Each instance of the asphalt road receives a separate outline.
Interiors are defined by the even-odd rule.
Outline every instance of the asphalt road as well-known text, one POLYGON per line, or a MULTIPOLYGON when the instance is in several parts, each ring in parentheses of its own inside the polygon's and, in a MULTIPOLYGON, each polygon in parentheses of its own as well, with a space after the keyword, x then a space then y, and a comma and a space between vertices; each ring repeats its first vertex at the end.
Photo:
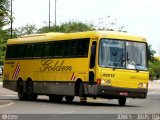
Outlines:
POLYGON ((60 120, 105 120, 119 120, 123 119, 128 120, 128 119, 135 120, 154 120, 156 117, 156 120, 160 120, 160 83, 158 82, 150 82, 149 85, 149 90, 148 94, 147 99, 127 99, 127 101, 126 106, 123 107, 118 105, 118 100, 114 100, 98 99, 94 100, 91 98, 88 99, 88 103, 87 103, 83 105, 79 103, 79 99, 77 96, 74 100, 73 103, 66 103, 64 99, 62 103, 51 103, 48 98, 47 96, 39 96, 37 101, 19 101, 16 93, 6 89, 2 88, 2 85, 0 85, 0 119, 3 119, 2 120, 7 117, 8 119, 29 120, 35 120, 35 118, 38 120, 51 120, 49 119, 55 120, 59 119, 60 120))

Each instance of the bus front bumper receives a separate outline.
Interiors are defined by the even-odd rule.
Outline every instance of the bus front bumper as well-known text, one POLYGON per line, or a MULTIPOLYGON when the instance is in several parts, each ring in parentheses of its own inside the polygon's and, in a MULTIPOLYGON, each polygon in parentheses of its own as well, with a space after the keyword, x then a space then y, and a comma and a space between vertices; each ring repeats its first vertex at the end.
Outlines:
POLYGON ((118 87, 106 86, 102 86, 98 85, 97 88, 96 92, 97 91, 96 95, 97 93, 97 96, 100 96, 104 98, 113 99, 115 98, 116 99, 120 97, 136 98, 146 98, 148 90, 149 89, 144 89, 140 88, 136 89, 132 88, 122 88, 118 87))

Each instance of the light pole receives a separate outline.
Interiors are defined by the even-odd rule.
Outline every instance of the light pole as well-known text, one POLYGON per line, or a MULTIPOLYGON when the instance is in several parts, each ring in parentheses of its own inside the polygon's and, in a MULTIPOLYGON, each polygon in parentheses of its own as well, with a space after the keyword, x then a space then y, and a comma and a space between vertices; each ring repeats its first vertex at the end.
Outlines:
POLYGON ((12 34, 12 29, 13 25, 12 27, 13 20, 12 13, 12 0, 11 1, 11 39, 13 35, 12 34))
POLYGON ((49 32, 50 30, 50 0, 49 1, 49 32))
POLYGON ((56 4, 57 0, 55 0, 55 27, 56 25, 56 16, 57 18, 56 13, 56 4))

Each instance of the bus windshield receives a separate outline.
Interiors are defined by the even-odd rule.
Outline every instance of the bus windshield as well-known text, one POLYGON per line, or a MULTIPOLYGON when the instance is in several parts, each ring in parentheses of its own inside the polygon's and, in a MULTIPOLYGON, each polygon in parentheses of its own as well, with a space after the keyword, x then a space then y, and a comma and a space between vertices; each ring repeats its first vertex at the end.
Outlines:
POLYGON ((146 43, 135 42, 129 41, 105 39, 101 39, 100 43, 99 54, 99 65, 102 67, 110 67, 115 68, 130 69, 143 70, 147 70, 146 52, 146 43))

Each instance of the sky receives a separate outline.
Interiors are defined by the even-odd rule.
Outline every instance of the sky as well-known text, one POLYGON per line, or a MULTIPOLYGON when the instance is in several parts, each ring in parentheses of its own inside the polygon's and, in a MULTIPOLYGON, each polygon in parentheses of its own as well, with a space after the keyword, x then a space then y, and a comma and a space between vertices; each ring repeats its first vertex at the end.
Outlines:
MULTIPOLYGON (((104 18, 108 20, 106 16, 111 16, 109 21, 116 20, 117 26, 124 26, 126 31, 129 33, 134 34, 141 36, 146 37, 148 43, 152 45, 152 49, 156 50, 156 55, 160 55, 160 0, 57 0, 57 20, 56 18, 57 24, 65 23, 63 22, 73 21, 77 20, 78 21, 96 24, 98 24, 98 20, 101 18, 104 18)), ((13 26, 14 28, 26 25, 27 24, 34 24, 39 28, 47 24, 48 24, 49 12, 49 4, 49 0, 13 0, 13 15, 15 19, 14 20, 13 26)), ((55 17, 55 0, 50 0, 51 2, 51 22, 54 23, 55 17)))

